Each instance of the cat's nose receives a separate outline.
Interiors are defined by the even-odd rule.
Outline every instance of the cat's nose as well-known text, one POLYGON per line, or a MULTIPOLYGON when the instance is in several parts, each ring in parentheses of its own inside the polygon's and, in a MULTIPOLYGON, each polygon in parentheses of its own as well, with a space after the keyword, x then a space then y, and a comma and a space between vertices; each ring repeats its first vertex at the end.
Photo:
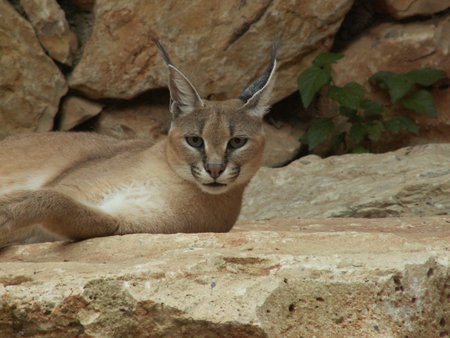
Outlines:
POLYGON ((208 164, 208 162, 205 166, 205 170, 208 172, 211 177, 215 179, 219 177, 223 172, 225 169, 225 165, 223 164, 208 164))

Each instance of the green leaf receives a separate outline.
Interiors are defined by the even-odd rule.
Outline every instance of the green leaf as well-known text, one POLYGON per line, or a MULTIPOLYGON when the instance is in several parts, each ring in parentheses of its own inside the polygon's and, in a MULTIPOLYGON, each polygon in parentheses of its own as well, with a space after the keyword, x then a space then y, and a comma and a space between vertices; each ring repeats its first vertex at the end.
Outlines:
POLYGON ((321 53, 314 59, 313 64, 318 67, 322 67, 326 65, 330 65, 335 63, 344 56, 342 55, 344 54, 336 53, 321 53))
POLYGON ((328 96, 343 106, 352 109, 357 110, 360 108, 362 99, 364 95, 364 91, 363 87, 359 84, 355 82, 351 82, 342 87, 331 86, 328 92, 328 96))
POLYGON ((361 153, 369 153, 370 151, 366 148, 360 145, 358 146, 357 146, 352 149, 352 153, 356 153, 354 154, 361 153))
POLYGON ((302 142, 308 144, 308 148, 311 150, 318 146, 320 144, 327 140, 332 133, 335 127, 333 122, 331 118, 319 118, 321 119, 314 120, 307 131, 301 139, 302 142))
POLYGON ((329 83, 331 79, 330 69, 323 69, 319 67, 313 65, 302 72, 298 78, 298 86, 304 107, 308 108, 317 93, 321 88, 329 83))
POLYGON ((379 86, 380 88, 388 90, 392 103, 396 103, 408 93, 415 85, 415 81, 411 79, 408 75, 404 74, 397 74, 390 72, 382 71, 375 74, 369 78, 369 81, 379 86))
POLYGON ((333 137, 331 141, 331 148, 334 153, 336 153, 342 145, 345 150, 346 144, 345 140, 346 134, 346 132, 341 132, 333 137))
POLYGON ((368 134, 368 130, 366 126, 360 123, 354 123, 351 127, 349 131, 349 137, 357 144, 361 143, 367 135, 368 134))
POLYGON ((415 121, 410 118, 406 116, 398 116, 390 119, 386 121, 384 121, 384 125, 387 130, 393 133, 397 133, 403 130, 417 134, 418 132, 418 127, 415 121))
POLYGON ((387 83, 389 94, 393 103, 396 103, 408 93, 413 87, 414 86, 414 82, 405 75, 397 75, 393 77, 387 82, 387 83))
POLYGON ((391 72, 387 71, 379 71, 373 75, 369 78, 369 82, 383 89, 388 89, 387 82, 395 76, 395 74, 391 72))
POLYGON ((361 106, 364 109, 366 118, 367 117, 371 117, 376 118, 381 116, 384 109, 384 107, 383 103, 366 99, 362 101, 361 106))
POLYGON ((402 105, 406 108, 411 110, 434 118, 437 116, 437 112, 435 106, 433 97, 429 91, 425 90, 420 90, 415 92, 410 96, 402 101, 402 105))
POLYGON ((369 139, 376 142, 377 141, 381 138, 382 135, 385 130, 385 128, 382 122, 380 121, 374 121, 367 127, 369 139))
POLYGON ((357 115, 357 110, 345 107, 346 106, 339 106, 339 113, 343 116, 347 117, 349 121, 354 121, 359 119, 359 117, 357 115))
POLYGON ((423 68, 419 69, 416 69, 405 74, 408 77, 417 84, 419 84, 423 86, 430 86, 442 79, 445 78, 446 74, 444 71, 438 69, 430 68, 423 68))

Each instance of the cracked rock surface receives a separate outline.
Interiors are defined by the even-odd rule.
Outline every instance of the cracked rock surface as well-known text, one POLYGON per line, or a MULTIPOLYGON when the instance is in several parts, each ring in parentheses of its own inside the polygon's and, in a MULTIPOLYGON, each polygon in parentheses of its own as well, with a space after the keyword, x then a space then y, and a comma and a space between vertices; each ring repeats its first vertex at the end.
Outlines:
POLYGON ((241 223, 229 234, 128 235, 93 239, 75 243, 61 243, 22 245, 2 250, 0 257, 0 332, 2 337, 298 337, 442 337, 450 331, 448 298, 450 294, 449 263, 450 221, 448 217, 422 218, 281 220, 241 223))

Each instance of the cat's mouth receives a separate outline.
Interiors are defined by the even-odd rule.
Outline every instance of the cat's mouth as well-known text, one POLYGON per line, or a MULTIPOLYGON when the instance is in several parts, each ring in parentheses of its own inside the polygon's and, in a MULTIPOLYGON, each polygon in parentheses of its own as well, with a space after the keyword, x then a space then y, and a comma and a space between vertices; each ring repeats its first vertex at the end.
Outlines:
POLYGON ((224 187, 228 184, 224 184, 217 182, 213 182, 211 183, 203 184, 204 186, 211 187, 224 187))

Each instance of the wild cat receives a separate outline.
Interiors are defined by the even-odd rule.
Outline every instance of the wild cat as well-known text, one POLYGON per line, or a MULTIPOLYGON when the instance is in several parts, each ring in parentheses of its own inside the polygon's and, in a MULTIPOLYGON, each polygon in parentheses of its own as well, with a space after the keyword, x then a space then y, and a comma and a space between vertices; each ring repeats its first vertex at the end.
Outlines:
POLYGON ((232 228, 240 212, 244 189, 261 165, 265 141, 262 124, 263 117, 267 111, 276 67, 276 45, 272 49, 271 60, 267 70, 236 99, 213 101, 202 99, 188 78, 173 64, 164 48, 156 42, 169 71, 170 109, 172 120, 167 138, 153 146, 146 140, 118 140, 92 133, 38 133, 7 138, 0 143, 0 247, 18 243, 27 243, 56 240, 78 240, 101 236, 136 233, 160 233, 227 232, 232 228))

